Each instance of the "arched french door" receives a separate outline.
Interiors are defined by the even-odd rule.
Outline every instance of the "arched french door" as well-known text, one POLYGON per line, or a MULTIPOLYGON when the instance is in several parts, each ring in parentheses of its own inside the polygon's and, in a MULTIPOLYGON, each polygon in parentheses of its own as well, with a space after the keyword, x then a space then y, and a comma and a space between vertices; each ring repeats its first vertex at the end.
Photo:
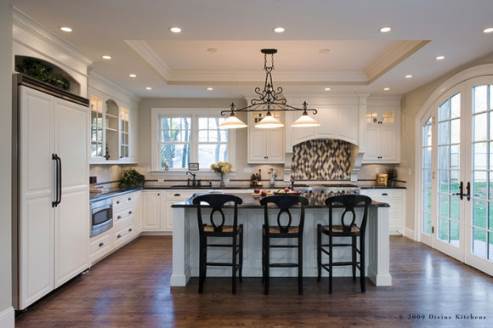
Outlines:
POLYGON ((457 259, 493 275, 493 76, 473 79, 465 81, 448 90, 433 103, 427 115, 423 116, 420 127, 421 143, 419 148, 420 168, 420 197, 419 201, 420 229, 420 240, 425 243, 457 259))

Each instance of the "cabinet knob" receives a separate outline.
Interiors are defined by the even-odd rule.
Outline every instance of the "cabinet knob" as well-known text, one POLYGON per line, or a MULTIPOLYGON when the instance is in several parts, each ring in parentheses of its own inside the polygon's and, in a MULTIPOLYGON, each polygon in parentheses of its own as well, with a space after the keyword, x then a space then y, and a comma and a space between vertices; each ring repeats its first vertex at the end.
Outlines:
POLYGON ((129 228, 128 231, 131 232, 132 232, 132 228, 129 228))
POLYGON ((376 157, 379 159, 380 159, 384 158, 381 156, 376 157))
POLYGON ((98 246, 100 247, 104 246, 104 243, 102 242, 100 242, 98 246))
POLYGON ((157 193, 157 196, 160 196, 160 193, 157 193))
POLYGON ((178 193, 177 193, 173 195, 176 197, 178 197, 182 195, 178 193))
POLYGON ((132 214, 132 211, 129 211, 128 214, 132 214))
POLYGON ((268 159, 268 156, 264 156, 264 159, 268 159))
POLYGON ((117 236, 118 239, 122 237, 121 236, 119 233, 117 236))
POLYGON ((119 215, 118 214, 117 219, 121 219, 121 216, 119 215))
POLYGON ((116 204, 120 204, 120 201, 116 201, 116 204))
POLYGON ((382 193, 382 196, 388 196, 388 193, 382 193))
POLYGON ((133 199, 130 197, 129 196, 128 201, 131 201, 133 199))

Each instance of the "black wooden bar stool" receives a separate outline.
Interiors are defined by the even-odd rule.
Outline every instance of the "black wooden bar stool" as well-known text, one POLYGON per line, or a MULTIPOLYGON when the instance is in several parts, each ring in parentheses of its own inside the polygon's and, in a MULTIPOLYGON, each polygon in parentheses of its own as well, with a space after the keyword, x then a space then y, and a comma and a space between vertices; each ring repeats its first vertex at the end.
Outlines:
POLYGON ((352 266, 353 281, 356 281, 356 268, 359 268, 360 276, 361 292, 366 292, 365 263, 365 233, 368 211, 371 201, 369 197, 361 195, 340 195, 331 197, 326 200, 326 204, 329 209, 329 225, 317 224, 317 258, 318 278, 319 282, 321 278, 321 270, 323 269, 329 272, 329 293, 332 293, 332 279, 334 266, 352 266), (333 262, 333 249, 336 247, 351 247, 352 253, 352 260, 348 262, 333 262), (341 208, 344 210, 341 216, 341 224, 333 224, 334 208, 341 208), (333 237, 347 237, 351 238, 351 243, 333 243, 333 237), (322 263, 322 253, 329 255, 329 263, 322 263), (322 244, 322 235, 327 235, 329 239, 328 244, 322 244), (361 206, 362 212, 358 219, 355 209, 361 206), (359 250, 357 247, 357 240, 359 236, 359 250), (347 218, 347 213, 351 213, 351 218, 347 218), (359 253, 359 261, 356 259, 359 253))
POLYGON ((240 283, 242 279, 243 249, 243 225, 238 225, 238 205, 242 204, 242 199, 234 195, 222 194, 208 194, 194 197, 193 204, 197 207, 197 211, 199 234, 199 246, 200 250, 199 257, 199 293, 202 293, 206 276, 207 266, 232 266, 232 293, 236 294, 236 274, 238 271, 240 283), (207 262, 207 247, 231 247, 232 251, 232 262, 207 262), (223 210, 225 203, 234 203, 233 221, 232 225, 225 225, 225 216, 223 210), (208 243, 208 237, 219 237, 232 238, 232 244, 224 244, 208 243), (209 216, 209 224, 204 223, 202 217, 202 206, 204 202, 211 208, 211 212, 209 216), (215 221, 215 214, 219 214, 219 222, 215 221))
POLYGON ((304 208, 308 203, 307 198, 296 196, 283 195, 281 196, 271 196, 263 198, 260 202, 264 207, 264 220, 262 242, 262 265, 264 289, 264 294, 269 294, 270 267, 276 268, 285 267, 291 268, 298 267, 298 293, 303 295, 303 238, 304 216, 304 208), (298 259, 297 263, 270 263, 270 248, 298 248, 298 259), (270 241, 272 238, 281 239, 289 239, 293 238, 297 239, 297 245, 271 245, 270 241), (277 217, 277 224, 272 226, 269 222, 269 208, 273 208, 268 204, 274 204, 279 210, 277 217), (300 213, 299 220, 297 225, 292 225, 292 215, 290 211, 291 207, 299 205, 300 213), (283 223, 282 216, 287 216, 283 223))

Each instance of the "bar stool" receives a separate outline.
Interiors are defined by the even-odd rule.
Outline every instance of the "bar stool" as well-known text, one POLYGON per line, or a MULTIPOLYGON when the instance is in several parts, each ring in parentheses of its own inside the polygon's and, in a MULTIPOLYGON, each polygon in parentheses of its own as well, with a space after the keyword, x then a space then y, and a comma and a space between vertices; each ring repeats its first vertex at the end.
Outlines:
POLYGON ((329 209, 329 225, 317 224, 317 258, 318 282, 321 278, 321 270, 323 269, 329 272, 329 293, 332 293, 332 279, 334 266, 352 266, 353 281, 356 281, 356 268, 358 268, 360 273, 360 284, 362 293, 366 292, 365 261, 365 232, 369 206, 372 200, 369 197, 361 195, 340 195, 327 198, 326 203, 329 209), (352 253, 352 260, 348 262, 333 262, 333 249, 336 247, 351 247, 352 253), (344 210, 341 216, 341 224, 333 224, 333 212, 335 208, 343 208, 344 210), (333 243, 333 237, 347 237, 351 238, 351 243, 333 243), (362 207, 363 213, 358 220, 355 210, 356 207, 362 207), (329 263, 322 263, 322 253, 329 255, 329 263), (328 236, 329 240, 328 244, 322 244, 322 235, 328 236), (346 218, 346 213, 351 213, 351 219, 346 218), (357 240, 359 236, 359 250, 357 247, 357 240), (357 261, 357 254, 359 254, 359 261, 357 261))
POLYGON ((271 267, 277 268, 286 267, 290 268, 294 267, 298 267, 298 293, 303 295, 303 238, 304 216, 304 209, 308 202, 306 198, 298 196, 283 195, 281 196, 270 196, 263 198, 260 202, 264 207, 264 220, 262 240, 262 265, 264 289, 264 294, 269 294, 270 272, 271 267), (298 248, 298 259, 297 263, 270 263, 270 248, 298 248), (279 210, 277 217, 277 224, 272 226, 269 222, 269 208, 269 204, 274 204, 279 210), (297 239, 297 245, 271 245, 270 240, 273 239, 297 239), (298 225, 292 225, 292 215, 289 209, 300 204, 300 213, 298 225), (287 216, 287 221, 283 222, 282 218, 283 214, 287 216))
POLYGON ((199 287, 198 292, 202 294, 206 277, 207 266, 232 266, 232 293, 236 294, 236 274, 238 271, 240 283, 242 279, 243 249, 243 225, 238 225, 238 205, 242 204, 242 199, 234 195, 222 194, 206 194, 194 198, 193 203, 197 208, 197 213, 199 233, 199 287), (207 247, 230 247, 232 250, 232 262, 207 262, 207 247), (225 225, 225 216, 223 210, 225 203, 234 203, 233 225, 225 225), (232 238, 232 244, 217 244, 208 242, 208 237, 215 237, 232 238), (209 224, 204 224, 202 216, 202 206, 205 202, 211 209, 209 217, 209 224), (215 222, 215 214, 219 212, 219 222, 215 222))

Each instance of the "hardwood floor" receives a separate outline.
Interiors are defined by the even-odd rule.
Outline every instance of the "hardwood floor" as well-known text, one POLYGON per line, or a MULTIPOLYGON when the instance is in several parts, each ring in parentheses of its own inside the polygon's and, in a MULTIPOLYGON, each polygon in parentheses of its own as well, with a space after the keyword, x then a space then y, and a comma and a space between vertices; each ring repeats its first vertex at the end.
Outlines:
POLYGON ((347 327, 360 326, 379 327, 438 326, 489 327, 493 326, 493 278, 481 273, 421 244, 399 237, 391 237, 391 272, 393 276, 393 286, 377 289, 369 282, 366 294, 359 293, 359 285, 346 278, 335 278, 333 295, 327 295, 328 281, 317 283, 315 278, 305 279, 305 295, 297 296, 296 279, 272 279, 270 296, 262 295, 262 286, 259 279, 245 279, 238 287, 238 295, 231 295, 230 279, 207 279, 203 295, 197 294, 197 280, 193 279, 187 288, 170 290, 169 279, 171 272, 171 237, 141 237, 93 267, 89 273, 74 280, 39 302, 17 317, 16 326, 21 328, 68 327, 289 327, 347 327), (484 316, 485 319, 457 319, 456 315, 484 316), (425 315, 425 319, 407 319, 412 314, 425 315), (450 320, 439 316, 451 316, 450 320))

